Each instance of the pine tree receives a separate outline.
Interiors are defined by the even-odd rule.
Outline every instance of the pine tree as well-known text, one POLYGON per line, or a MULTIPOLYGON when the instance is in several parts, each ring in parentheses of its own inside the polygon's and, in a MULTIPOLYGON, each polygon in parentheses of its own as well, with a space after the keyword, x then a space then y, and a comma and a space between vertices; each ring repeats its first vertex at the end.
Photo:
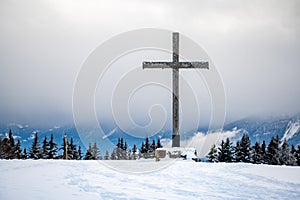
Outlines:
POLYGON ((116 154, 116 150, 117 148, 113 150, 110 157, 110 160, 117 160, 118 159, 116 154))
POLYGON ((241 160, 243 162, 248 163, 250 162, 250 158, 251 142, 249 136, 247 134, 243 134, 243 135, 240 142, 240 150, 242 155, 241 160))
POLYGON ((218 150, 215 144, 214 143, 210 150, 207 156, 208 160, 208 162, 216 162, 220 161, 218 159, 218 150))
POLYGON ((121 138, 118 138, 118 142, 116 146, 118 147, 116 148, 121 148, 121 138))
POLYGON ((297 165, 300 166, 300 145, 298 145, 298 148, 297 148, 295 156, 297 160, 297 165))
POLYGON ((137 158, 137 153, 136 155, 137 149, 137 148, 135 144, 134 145, 132 149, 132 156, 133 158, 131 159, 136 160, 137 158))
POLYGON ((272 137, 270 142, 267 148, 266 157, 266 162, 269 164, 275 165, 279 165, 280 163, 280 158, 279 143, 279 139, 277 134, 277 137, 272 137))
POLYGON ((290 165, 292 166, 297 165, 297 161, 293 154, 292 154, 290 150, 289 145, 286 140, 285 138, 282 144, 282 147, 280 151, 280 163, 283 165, 290 165))
POLYGON ((145 140, 145 148, 146 152, 144 153, 148 153, 150 149, 149 137, 147 136, 145 140))
POLYGON ((35 133, 34 141, 33 142, 30 150, 29 157, 29 158, 34 159, 40 159, 41 155, 40 154, 40 149, 38 139, 38 133, 35 133))
POLYGON ((49 143, 48 155, 48 159, 55 159, 57 155, 58 149, 57 144, 54 142, 53 135, 52 133, 51 136, 49 143))
POLYGON ((120 159, 123 160, 128 160, 129 158, 127 152, 127 142, 125 141, 123 148, 119 151, 121 151, 121 154, 120 159))
POLYGON ((147 152, 145 146, 144 142, 143 141, 141 147, 140 152, 143 154, 147 152))
POLYGON ((83 155, 82 157, 81 145, 80 147, 79 145, 77 153, 78 157, 77 155, 77 160, 82 160, 83 155))
POLYGON ((8 138, 6 138, 3 140, 4 146, 5 155, 4 158, 7 159, 14 159, 15 157, 15 145, 13 135, 11 130, 9 130, 8 138))
POLYGON ((229 139, 230 138, 227 138, 225 143, 224 146, 224 162, 232 162, 233 160, 233 156, 234 152, 233 149, 232 144, 229 139))
POLYGON ((225 162, 225 145, 224 140, 222 140, 219 148, 218 149, 218 161, 221 162, 225 162))
POLYGON ((47 143, 47 138, 46 135, 43 141, 43 144, 41 150, 41 158, 44 159, 48 159, 49 152, 49 148, 50 146, 48 142, 47 143))
POLYGON ((9 139, 8 138, 4 138, 2 141, 2 154, 1 158, 5 159, 9 159, 10 157, 10 153, 8 153, 12 150, 9 148, 11 148, 9 143, 9 139))
POLYGON ((156 147, 155 140, 153 140, 151 145, 150 146, 150 153, 155 152, 156 147))
POLYGON ((93 159, 92 150, 91 144, 89 144, 89 148, 88 148, 86 153, 84 157, 84 160, 92 160, 93 159))
POLYGON ((5 152, 4 149, 4 145, 1 134, 0 136, 0 159, 4 159, 5 158, 4 156, 5 152))
POLYGON ((109 160, 109 152, 107 150, 105 151, 104 160, 109 160))
POLYGON ((291 152, 294 156, 296 152, 296 150, 294 144, 292 144, 291 148, 291 152))
POLYGON ((126 140, 124 146, 123 150, 126 151, 127 151, 128 145, 127 147, 127 143, 126 140))
POLYGON ((100 154, 99 147, 98 149, 97 144, 95 141, 91 149, 92 151, 92 159, 95 160, 102 160, 102 158, 100 154))
POLYGON ((25 159, 23 160, 28 159, 28 157, 26 148, 24 148, 22 155, 22 159, 25 159))
POLYGON ((261 163, 261 153, 260 155, 261 149, 260 145, 257 141, 255 144, 251 149, 251 156, 252 154, 251 158, 251 162, 254 164, 258 164, 261 163))
POLYGON ((242 155, 243 157, 241 150, 240 141, 237 141, 236 145, 234 149, 235 149, 234 156, 234 161, 237 162, 241 162, 242 160, 242 155))
POLYGON ((266 164, 267 163, 266 160, 266 145, 265 140, 263 140, 260 150, 260 154, 259 152, 260 156, 259 155, 260 159, 260 163, 262 163, 266 164))
POLYGON ((68 159, 71 160, 77 160, 78 158, 78 153, 77 148, 73 141, 73 139, 71 136, 70 143, 69 142, 67 147, 68 155, 68 159))
POLYGON ((18 139, 17 143, 14 148, 14 158, 19 159, 23 158, 22 157, 22 152, 20 140, 18 139))
POLYGON ((11 129, 9 131, 9 136, 10 146, 13 148, 15 145, 13 135, 11 129))
POLYGON ((162 148, 162 146, 159 138, 158 137, 157 144, 157 148, 162 148))

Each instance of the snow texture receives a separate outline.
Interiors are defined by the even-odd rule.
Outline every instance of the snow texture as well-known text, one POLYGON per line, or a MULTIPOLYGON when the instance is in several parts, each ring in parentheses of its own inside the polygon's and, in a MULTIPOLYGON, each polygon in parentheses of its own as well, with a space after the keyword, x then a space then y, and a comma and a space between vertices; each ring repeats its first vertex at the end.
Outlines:
POLYGON ((158 165, 164 162, 145 161, 143 165, 136 161, 74 161, 52 160, 40 160, 36 161, 30 160, 22 161, 14 160, 8 161, 0 160, 0 199, 4 200, 35 199, 42 199, 46 200, 55 199, 70 199, 74 200, 79 199, 145 199, 237 199, 300 199, 300 167, 256 165, 239 163, 198 163, 186 161, 176 161, 170 166, 152 173, 140 173, 134 174, 122 173, 113 169, 106 167, 107 163, 117 166, 122 165, 126 167, 144 167, 144 165, 158 165))
POLYGON ((289 122, 287 130, 286 130, 282 139, 282 142, 285 138, 287 141, 292 138, 295 134, 296 133, 300 130, 300 121, 297 121, 293 123, 291 122, 289 122))

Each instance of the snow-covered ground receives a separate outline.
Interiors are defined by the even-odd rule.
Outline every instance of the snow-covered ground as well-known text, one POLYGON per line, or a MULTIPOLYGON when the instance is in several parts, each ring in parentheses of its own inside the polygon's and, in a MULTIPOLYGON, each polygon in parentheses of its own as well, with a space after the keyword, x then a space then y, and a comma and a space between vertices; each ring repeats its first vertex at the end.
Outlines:
POLYGON ((155 172, 135 173, 124 173, 111 169, 111 166, 122 166, 136 168, 140 170, 148 164, 155 167, 164 166, 163 162, 147 161, 143 162, 131 161, 102 161, 103 163, 96 161, 74 161, 52 160, 39 160, 35 161, 31 160, 22 161, 14 160, 10 161, 0 160, 0 200, 26 199, 30 200, 35 199, 125 199, 226 199, 236 198, 257 199, 300 199, 300 167, 275 166, 244 164, 239 163, 235 164, 217 163, 198 163, 187 161, 178 161, 174 162, 169 166, 155 172))

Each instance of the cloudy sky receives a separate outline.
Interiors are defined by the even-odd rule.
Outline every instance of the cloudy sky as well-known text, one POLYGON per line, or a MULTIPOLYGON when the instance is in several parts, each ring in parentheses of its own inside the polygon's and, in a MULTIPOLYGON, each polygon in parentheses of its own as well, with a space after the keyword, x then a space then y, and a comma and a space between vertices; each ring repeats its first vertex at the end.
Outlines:
POLYGON ((227 101, 227 121, 249 116, 295 114, 300 112, 300 89, 299 85, 300 63, 300 2, 296 0, 279 1, 274 0, 257 1, 253 0, 249 1, 229 0, 208 1, 148 0, 73 1, 30 0, 26 1, 2 0, 0 6, 0 118, 1 122, 50 123, 56 124, 72 121, 72 95, 74 83, 82 65, 92 51, 105 41, 118 34, 135 29, 146 28, 158 28, 178 31, 198 43, 206 52, 213 61, 223 80, 227 101))

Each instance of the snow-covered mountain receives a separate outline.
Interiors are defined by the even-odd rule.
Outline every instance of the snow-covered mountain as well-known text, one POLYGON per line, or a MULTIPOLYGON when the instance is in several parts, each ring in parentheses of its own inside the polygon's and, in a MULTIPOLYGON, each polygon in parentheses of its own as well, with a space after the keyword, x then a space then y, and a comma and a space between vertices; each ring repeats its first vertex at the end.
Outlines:
POLYGON ((256 118, 248 118, 236 121, 232 123, 228 124, 224 127, 224 130, 228 130, 237 129, 242 133, 248 133, 253 144, 257 141, 262 142, 264 139, 268 143, 273 135, 275 137, 278 135, 282 142, 285 137, 289 144, 294 144, 295 146, 300 144, 300 114, 292 117, 278 117, 262 119, 256 118))
MULTIPOLYGON (((224 134, 228 133, 228 131, 236 133, 228 136, 235 140, 239 139, 243 133, 248 133, 253 144, 257 141, 261 142, 264 140, 268 143, 272 136, 278 135, 281 140, 286 139, 289 144, 293 144, 296 146, 300 144, 300 115, 290 117, 282 117, 262 119, 256 118, 247 118, 225 125, 224 130, 224 134)), ((56 142, 60 145, 63 143, 63 137, 65 133, 68 137, 72 137, 75 143, 81 146, 85 152, 86 148, 83 144, 74 125, 67 125, 61 126, 55 125, 51 127, 47 126, 32 127, 31 125, 26 125, 15 123, 11 123, 6 125, 0 125, 0 135, 3 137, 7 136, 10 129, 12 130, 15 139, 20 139, 23 148, 29 148, 33 142, 34 133, 38 132, 40 141, 41 143, 44 137, 50 138, 52 133, 56 142)), ((105 138, 108 138, 112 143, 116 144, 119 137, 123 137, 127 143, 129 148, 132 148, 134 144, 140 146, 144 139, 135 137, 127 134, 118 128, 107 128, 105 138)), ((171 138, 171 131, 164 131, 150 138, 156 140, 159 138, 163 140, 171 138)), ((187 140, 195 136, 195 133, 187 133, 180 138, 183 140, 187 140)), ((206 132, 202 130, 200 130, 201 134, 206 132)))

